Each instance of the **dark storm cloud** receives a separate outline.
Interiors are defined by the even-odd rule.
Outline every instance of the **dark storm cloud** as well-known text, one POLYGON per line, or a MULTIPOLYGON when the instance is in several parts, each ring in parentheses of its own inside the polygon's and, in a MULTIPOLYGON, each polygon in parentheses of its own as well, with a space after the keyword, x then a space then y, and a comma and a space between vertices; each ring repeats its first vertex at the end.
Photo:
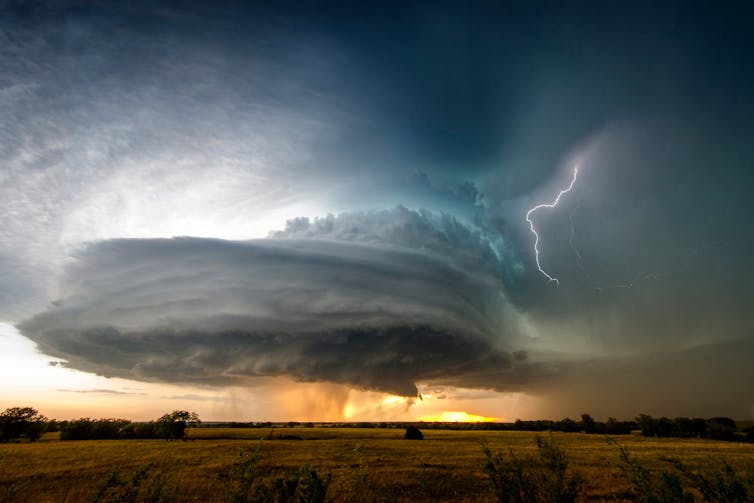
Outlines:
POLYGON ((19 328, 47 354, 68 360, 68 366, 107 375, 160 381, 229 384, 255 376, 286 375, 305 381, 329 381, 413 396, 418 381, 452 376, 459 380, 483 372, 497 379, 496 387, 519 380, 518 367, 528 372, 522 353, 509 354, 520 341, 515 323, 505 319, 507 305, 498 280, 488 272, 494 267, 495 255, 478 236, 451 219, 438 219, 446 231, 440 232, 421 215, 401 209, 373 215, 351 215, 312 222, 295 221, 275 239, 238 242, 184 238, 168 240, 113 240, 91 245, 78 256, 76 265, 68 270, 58 306, 21 324, 19 328), (478 268, 465 270, 476 260, 478 268))
MULTIPOLYGON (((545 392, 537 383, 554 376, 575 403, 599 387, 606 394, 634 372, 669 378, 657 370, 665 363, 678 369, 674 386, 701 367, 707 376, 725 370, 752 338, 754 285, 752 215, 754 103, 754 5, 751 1, 536 3, 382 3, 11 2, 0 9, 0 176, 0 319, 22 319, 50 301, 60 265, 79 244, 115 238, 196 235, 233 239, 261 236, 292 215, 304 215, 264 241, 108 241, 90 246, 65 273, 59 305, 22 325, 43 350, 70 361, 72 367, 153 380, 228 383, 256 375, 287 374, 302 380, 329 380, 412 395, 416 382, 545 392), (543 266, 562 281, 557 287, 537 272, 525 210, 553 197, 568 179, 568 156, 584 154, 580 180, 559 210, 538 214, 543 266), (399 206, 395 211, 357 211, 399 206), (699 365, 709 348, 709 366, 699 365)), ((660 402, 668 393, 647 382, 630 393, 660 402)), ((716 384, 707 395, 736 399, 716 384)), ((739 376, 751 381, 751 366, 735 365, 739 376)))

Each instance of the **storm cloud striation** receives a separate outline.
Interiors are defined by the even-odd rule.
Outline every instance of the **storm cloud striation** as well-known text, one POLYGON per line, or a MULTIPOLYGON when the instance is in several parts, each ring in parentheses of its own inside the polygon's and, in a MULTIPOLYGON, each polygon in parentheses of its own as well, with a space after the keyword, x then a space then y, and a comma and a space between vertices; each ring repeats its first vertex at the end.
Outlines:
POLYGON ((72 367, 105 375, 171 382, 230 384, 255 376, 287 375, 302 381, 328 381, 415 397, 416 382, 449 378, 463 382, 464 376, 482 371, 513 379, 524 353, 516 353, 517 328, 503 318, 513 313, 495 276, 479 273, 494 265, 495 254, 478 235, 461 231, 463 225, 448 218, 445 223, 457 226, 456 240, 465 239, 465 246, 432 247, 421 235, 432 230, 447 241, 453 239, 418 214, 400 208, 377 216, 352 215, 328 229, 360 221, 362 231, 351 228, 358 241, 323 239, 328 233, 297 240, 295 231, 315 224, 291 222, 287 231, 272 239, 239 241, 192 238, 112 240, 93 244, 81 252, 65 275, 61 299, 55 307, 19 325, 25 335, 35 341, 43 352, 67 360, 72 367), (395 237, 394 242, 369 242, 376 225, 395 237), (464 269, 475 253, 483 258, 476 269, 464 269), (394 217, 401 214, 416 226, 396 225, 394 217), (425 246, 423 253, 411 246, 425 246))

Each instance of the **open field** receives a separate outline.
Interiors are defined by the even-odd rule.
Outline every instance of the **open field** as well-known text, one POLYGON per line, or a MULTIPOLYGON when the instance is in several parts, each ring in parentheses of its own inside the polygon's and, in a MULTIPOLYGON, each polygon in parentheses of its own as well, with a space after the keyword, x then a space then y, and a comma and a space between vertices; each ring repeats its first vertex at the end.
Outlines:
MULTIPOLYGON (((483 469, 482 443, 495 451, 512 449, 517 454, 536 453, 536 433, 507 431, 470 431, 424 430, 425 441, 404 441, 402 429, 297 428, 239 429, 203 428, 190 430, 189 441, 140 440, 58 441, 55 434, 47 434, 38 443, 0 444, 0 502, 67 502, 90 501, 114 470, 127 480, 142 466, 152 463, 148 477, 160 475, 159 482, 175 501, 226 501, 226 487, 222 479, 239 460, 239 451, 253 452, 259 445, 259 439, 274 433, 271 439, 263 440, 256 472, 261 476, 269 478, 296 471, 306 463, 321 476, 332 475, 327 498, 337 501, 369 500, 378 501, 494 501, 492 487, 483 469), (301 438, 287 440, 280 438, 287 435, 301 438)), ((645 438, 637 435, 614 437, 641 462, 651 468, 669 468, 660 456, 679 458, 691 468, 702 472, 716 470, 726 461, 740 473, 754 472, 754 445, 710 440, 645 438)), ((631 499, 630 485, 621 470, 617 446, 607 442, 605 436, 574 433, 554 433, 553 437, 567 452, 571 470, 579 473, 584 479, 583 499, 591 501, 618 501, 631 499)))

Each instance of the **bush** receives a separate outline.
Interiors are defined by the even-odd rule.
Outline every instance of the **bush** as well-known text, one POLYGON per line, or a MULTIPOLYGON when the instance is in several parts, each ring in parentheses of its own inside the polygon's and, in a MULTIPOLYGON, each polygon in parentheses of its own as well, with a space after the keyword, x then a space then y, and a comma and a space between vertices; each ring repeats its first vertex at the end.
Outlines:
POLYGON ((727 462, 723 462, 721 469, 712 473, 712 476, 708 478, 701 474, 693 472, 677 459, 667 459, 703 497, 705 501, 740 503, 751 502, 754 498, 754 487, 747 488, 747 482, 744 478, 739 476, 735 471, 727 462))
POLYGON ((170 484, 161 473, 153 471, 153 464, 146 464, 135 471, 129 479, 123 479, 118 472, 112 472, 108 478, 100 487, 91 500, 92 503, 106 502, 111 503, 132 503, 138 501, 169 503, 177 500, 177 487, 171 480, 170 484))
POLYGON ((222 473, 219 477, 225 485, 225 498, 228 503, 263 503, 284 502, 307 503, 321 503, 325 501, 331 478, 329 475, 323 479, 317 474, 316 470, 304 464, 295 474, 279 476, 270 481, 263 480, 257 472, 257 463, 261 453, 262 444, 261 440, 253 453, 247 453, 241 450, 237 461, 227 473, 222 473))
POLYGON ((630 454, 626 447, 618 446, 623 469, 628 474, 638 501, 646 503, 679 502, 695 502, 694 494, 684 486, 684 481, 702 496, 703 501, 738 503, 748 502, 754 500, 754 480, 749 481, 738 475, 732 467, 725 462, 720 470, 712 473, 710 477, 692 471, 679 460, 671 458, 660 458, 672 466, 676 471, 661 470, 654 473, 642 465, 634 458, 630 454))
POLYGON ((567 457, 565 451, 550 437, 546 439, 537 437, 538 456, 516 456, 511 449, 506 457, 500 452, 493 454, 488 447, 482 446, 487 459, 484 468, 491 481, 498 501, 509 503, 526 502, 539 503, 551 502, 564 503, 575 501, 580 491, 581 477, 574 474, 567 476, 567 457))
POLYGON ((305 464, 299 470, 296 474, 286 477, 278 477, 273 481, 273 485, 275 497, 274 500, 279 501, 303 503, 320 503, 324 501, 330 481, 330 474, 324 479, 320 478, 316 471, 312 468, 305 464))
POLYGON ((419 428, 413 425, 407 427, 404 435, 404 439, 415 440, 423 440, 423 435, 419 428))
POLYGON ((262 499, 263 488, 256 484, 257 480, 257 476, 256 467, 261 450, 262 443, 261 440, 256 449, 253 453, 248 454, 241 448, 238 460, 227 473, 222 473, 218 476, 225 486, 225 495, 228 503, 244 503, 252 501, 258 501, 262 499))
POLYGON ((680 478, 676 475, 663 470, 656 476, 630 455, 628 449, 622 446, 618 446, 623 470, 627 475, 633 486, 637 501, 645 503, 682 502, 693 502, 693 497, 684 491, 680 478))

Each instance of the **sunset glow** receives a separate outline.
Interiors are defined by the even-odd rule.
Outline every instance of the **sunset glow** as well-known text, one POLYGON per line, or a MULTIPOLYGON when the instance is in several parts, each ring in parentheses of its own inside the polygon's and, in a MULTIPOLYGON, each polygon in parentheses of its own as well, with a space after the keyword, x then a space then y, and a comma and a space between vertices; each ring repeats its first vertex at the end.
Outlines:
POLYGON ((418 420, 426 422, 495 422, 499 420, 496 418, 483 416, 460 411, 444 411, 437 415, 421 416, 418 420))

